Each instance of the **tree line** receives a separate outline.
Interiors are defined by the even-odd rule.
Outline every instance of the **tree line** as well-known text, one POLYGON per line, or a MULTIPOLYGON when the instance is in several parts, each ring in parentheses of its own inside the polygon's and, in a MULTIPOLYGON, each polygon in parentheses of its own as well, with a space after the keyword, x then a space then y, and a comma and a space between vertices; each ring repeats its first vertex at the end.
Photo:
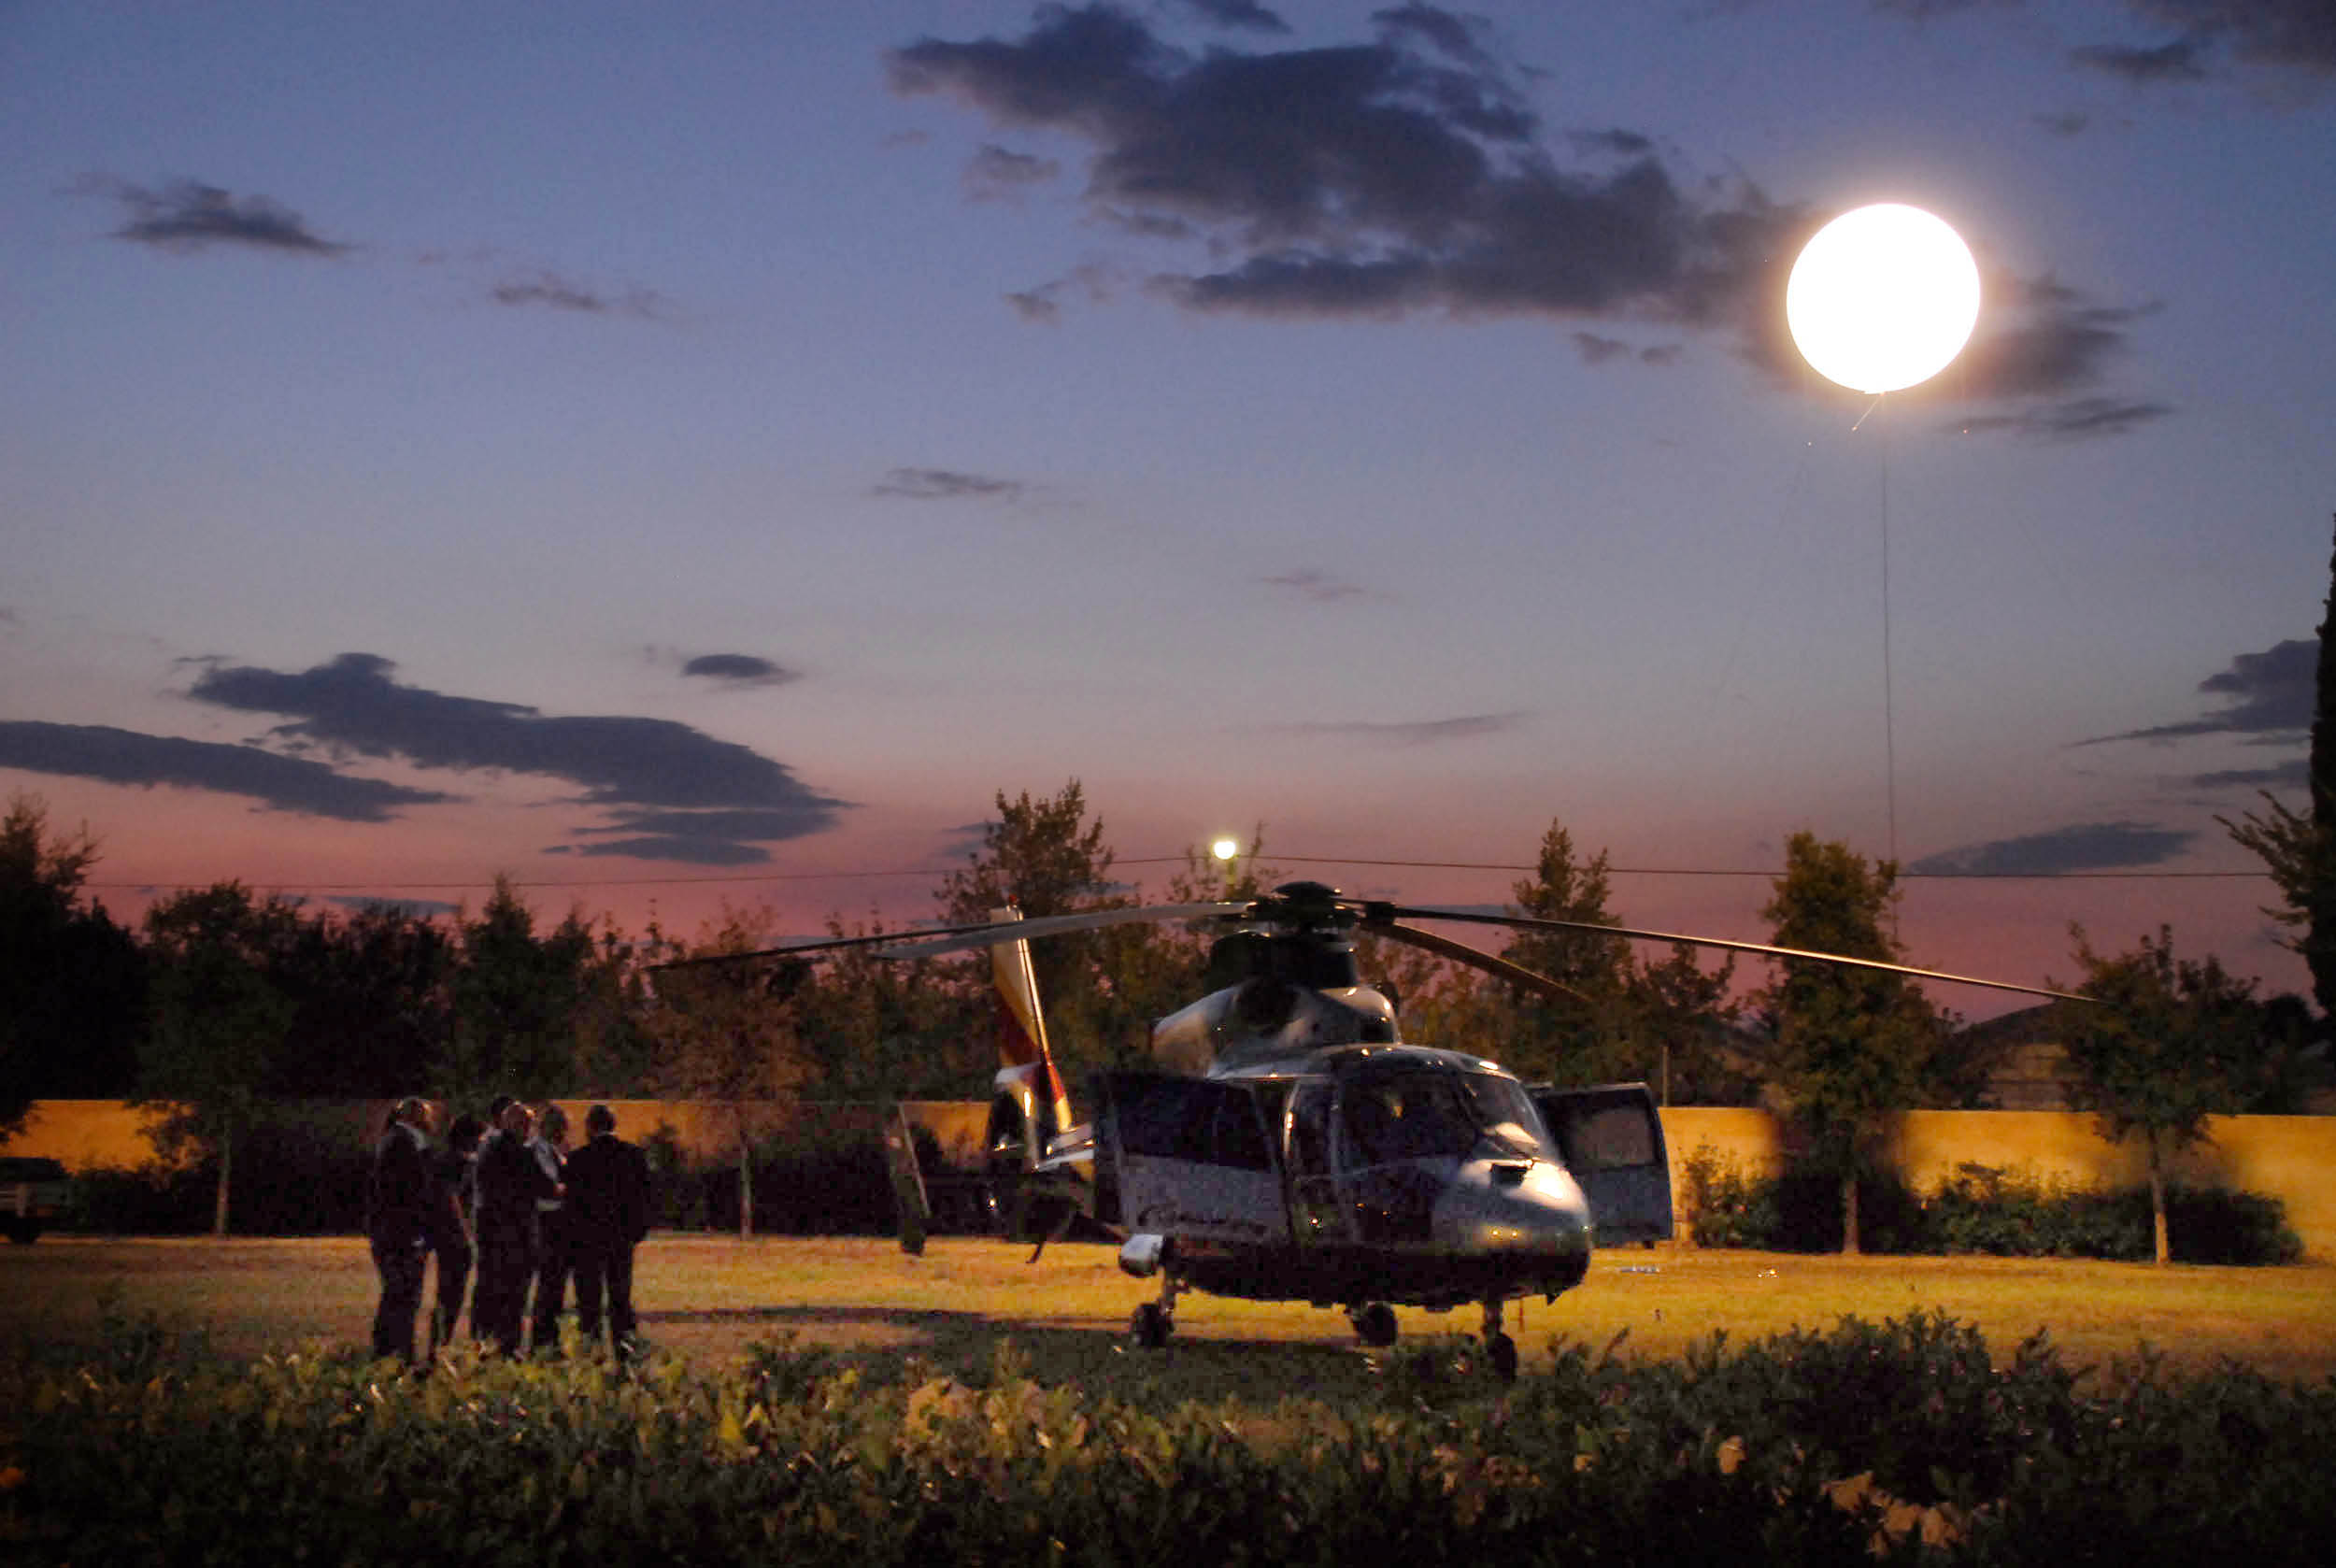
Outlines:
MULTIPOLYGON (((442 918, 394 904, 314 906, 229 880, 173 893, 127 927, 85 895, 99 845, 88 830, 54 831, 38 798, 18 795, 0 823, 0 1136, 41 1098, 124 1098, 158 1106, 164 1148, 216 1158, 222 1232, 237 1136, 271 1099, 432 1096, 467 1106, 500 1091, 524 1098, 687 1097, 719 1108, 748 1184, 762 1106, 790 1099, 983 1098, 995 1060, 986 960, 885 961, 865 952, 657 972, 670 959, 756 951, 782 939, 767 907, 729 907, 686 938, 651 924, 638 934, 575 910, 548 922, 503 878, 477 910, 442 918)), ((1397 996, 1406 1039, 1476 1050, 1531 1079, 1574 1084, 1644 1078, 1671 1105, 1767 1103, 1795 1119, 1811 1162, 1841 1176, 1846 1245, 1857 1247, 1856 1182, 1890 1112, 1985 1105, 1994 1050, 1903 977, 1796 961, 1773 963, 1767 985, 1739 987, 1733 959, 1713 964, 1684 945, 1650 954, 1622 936, 1530 931, 1511 939, 1499 955, 1563 982, 1572 995, 1554 1002, 1420 950, 1361 938, 1363 973, 1397 996)), ((2110 956, 2072 931, 2083 989, 2114 1004, 2056 1015, 2080 1101, 2101 1110, 2108 1130, 2147 1139, 2152 1174, 2216 1111, 2292 1108, 2316 1025, 2300 998, 2262 998, 2214 961, 2177 960, 2170 929, 2110 956)), ((1058 1056, 1075 1086, 1092 1069, 1145 1062, 1149 1023, 1206 991, 1206 938, 1180 928, 1131 924, 1035 945, 1033 959, 1058 1056)), ((1118 880, 1105 832, 1075 778, 1051 797, 998 794, 979 848, 933 890, 936 919, 976 924, 1010 902, 1033 918, 1146 902, 1145 890, 1118 880)), ((1898 868, 1801 832, 1763 911, 1776 945, 1894 961, 1898 868)), ((1606 853, 1584 854, 1553 820, 1508 909, 1538 918, 1618 926, 1606 853)), ((1226 869, 1192 851, 1158 897, 1175 903, 1253 897, 1280 881, 1258 836, 1226 869)), ((831 934, 878 934, 881 924, 829 919, 831 934)))

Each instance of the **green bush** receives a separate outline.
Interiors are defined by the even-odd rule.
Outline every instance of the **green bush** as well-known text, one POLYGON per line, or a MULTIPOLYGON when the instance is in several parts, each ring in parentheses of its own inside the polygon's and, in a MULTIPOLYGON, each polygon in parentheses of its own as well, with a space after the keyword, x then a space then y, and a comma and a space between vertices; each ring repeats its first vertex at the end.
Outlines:
MULTIPOLYGON (((1931 1193, 1916 1195, 1891 1176, 1868 1174, 1859 1179, 1862 1247, 1880 1253, 2081 1257, 2115 1261, 2148 1261, 2154 1254, 2151 1204, 2146 1188, 2108 1190, 2076 1188, 2025 1173, 1967 1163, 1931 1193)), ((1680 1165, 1691 1234, 1698 1245, 1805 1252, 1835 1251, 1841 1245, 1838 1178, 1830 1174, 1798 1166, 1779 1176, 1758 1175, 1703 1143, 1680 1165)), ((2277 1198, 2230 1190, 2172 1185, 2167 1195, 2171 1247, 2177 1262, 2268 1266, 2300 1262, 2303 1249, 2277 1198)))
POLYGON ((2068 1369, 2040 1335, 1997 1370, 1975 1330, 1919 1312, 1904 1320, 1793 1332, 1734 1349, 1716 1335, 1678 1361, 1638 1364, 1560 1342, 1549 1369, 1503 1389, 1461 1341, 1434 1342, 1389 1361, 1382 1385, 1350 1399, 1214 1404, 1044 1385, 1008 1346, 987 1375, 958 1378, 913 1365, 886 1381, 831 1353, 761 1347, 741 1365, 709 1375, 655 1354, 628 1369, 590 1359, 508 1361, 463 1347, 420 1377, 351 1355, 304 1350, 235 1364, 192 1352, 152 1325, 115 1322, 106 1353, 74 1364, 21 1359, 0 1381, 0 1561, 125 1564, 333 1562, 1217 1563, 1778 1561, 1854 1564, 1880 1556, 1975 1563, 2316 1562, 2336 1528, 2336 1383, 2289 1388, 2235 1368, 2176 1383, 2148 1361, 2098 1376, 2068 1369))

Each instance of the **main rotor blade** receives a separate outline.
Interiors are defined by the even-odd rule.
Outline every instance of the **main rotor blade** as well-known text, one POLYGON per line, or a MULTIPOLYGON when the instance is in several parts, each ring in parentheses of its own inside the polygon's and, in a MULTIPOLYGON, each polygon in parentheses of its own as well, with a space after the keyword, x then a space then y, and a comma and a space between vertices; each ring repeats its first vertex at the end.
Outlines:
POLYGON ((1589 999, 1582 992, 1550 977, 1440 934, 1394 922, 1374 923, 1366 921, 1361 928, 1477 968, 1549 999, 1589 1004, 1589 999))
POLYGON ((788 957, 806 957, 859 948, 874 948, 876 956, 888 959, 910 958, 984 948, 1007 939, 1044 937, 1125 924, 1246 916, 1254 906, 1249 902, 1218 902, 1107 909, 1019 920, 848 937, 814 938, 761 949, 691 957, 648 966, 653 972, 788 957))
POLYGON ((1465 923, 1498 925, 1515 929, 1574 933, 1686 945, 1772 958, 1810 961, 1913 977, 2076 1002, 2098 1000, 2051 989, 1924 969, 1888 962, 1756 943, 1575 921, 1489 915, 1473 912, 1372 905, 1367 905, 1363 923, 1369 930, 1399 919, 1447 920, 1465 923))
POLYGON ((1216 902, 1164 905, 1132 906, 1000 922, 940 933, 895 935, 888 946, 878 948, 877 956, 890 959, 909 958, 989 947, 1006 940, 1040 938, 1133 923, 1153 923, 1245 916, 1253 908, 1249 902, 1216 902))
MULTIPOLYGON (((906 934, 898 932, 850 937, 813 938, 760 949, 709 954, 675 960, 648 966, 653 972, 717 965, 791 956, 809 956, 863 947, 879 948, 902 941, 906 934)), ((992 930, 990 923, 977 926, 956 927, 919 934, 935 939, 957 933, 992 930)))

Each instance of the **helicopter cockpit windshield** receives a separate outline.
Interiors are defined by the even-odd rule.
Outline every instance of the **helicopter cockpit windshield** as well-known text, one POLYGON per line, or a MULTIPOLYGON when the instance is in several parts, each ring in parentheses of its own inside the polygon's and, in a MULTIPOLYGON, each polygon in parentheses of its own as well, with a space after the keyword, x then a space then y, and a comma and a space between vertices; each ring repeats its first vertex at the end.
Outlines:
POLYGON ((1347 1084, 1341 1105, 1342 1164, 1349 1169, 1423 1158, 1519 1159, 1558 1162, 1560 1157, 1522 1085, 1513 1079, 1487 1073, 1431 1069, 1374 1074, 1347 1084))

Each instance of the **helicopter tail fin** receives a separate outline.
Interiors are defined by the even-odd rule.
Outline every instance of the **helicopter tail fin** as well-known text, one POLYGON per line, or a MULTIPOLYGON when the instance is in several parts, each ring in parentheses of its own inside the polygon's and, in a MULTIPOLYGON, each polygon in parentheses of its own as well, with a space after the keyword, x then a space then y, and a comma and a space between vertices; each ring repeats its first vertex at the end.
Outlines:
MULTIPOLYGON (((1051 1053, 1026 938, 1015 938, 991 944, 993 983, 1000 1001, 999 1035, 1000 1067, 996 1074, 987 1139, 987 1170, 990 1203, 995 1223, 1007 1237, 1035 1242, 1034 1261, 1049 1238, 1060 1234, 1081 1207, 1080 1182, 1059 1167, 1046 1167, 1051 1146, 1073 1126, 1070 1098, 1051 1053)), ((1020 911, 1010 907, 994 913, 1000 921, 1020 920, 1020 911)))
MULTIPOLYGON (((1068 1093, 1052 1058, 1027 940, 1018 938, 994 944, 990 948, 993 982, 1000 1002, 998 1089, 1001 1101, 1011 1096, 1025 1133, 1024 1169, 1033 1167, 1045 1156, 1047 1140, 1073 1125, 1068 1093)), ((1010 906, 992 913, 999 921, 1021 919, 1020 910, 1010 906)), ((995 1119, 993 1116, 993 1151, 997 1147, 995 1119)))

